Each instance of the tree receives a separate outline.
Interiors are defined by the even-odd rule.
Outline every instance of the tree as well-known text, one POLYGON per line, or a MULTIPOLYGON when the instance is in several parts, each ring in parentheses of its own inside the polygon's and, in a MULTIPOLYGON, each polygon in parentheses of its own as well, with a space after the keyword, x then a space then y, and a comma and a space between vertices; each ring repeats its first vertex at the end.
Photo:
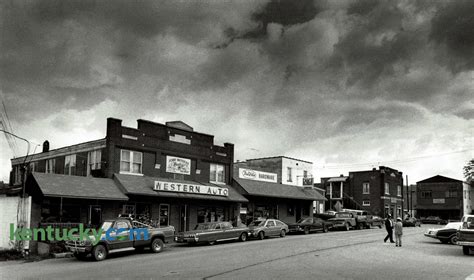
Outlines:
POLYGON ((464 175, 465 179, 469 182, 473 182, 474 180, 474 159, 472 159, 463 167, 464 175))

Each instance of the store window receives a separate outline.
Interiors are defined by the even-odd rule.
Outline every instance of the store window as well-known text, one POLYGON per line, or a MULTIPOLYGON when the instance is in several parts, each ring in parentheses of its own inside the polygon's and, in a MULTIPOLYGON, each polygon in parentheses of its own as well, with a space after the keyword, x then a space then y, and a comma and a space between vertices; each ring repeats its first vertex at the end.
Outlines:
POLYGON ((296 208, 292 205, 288 205, 287 210, 287 216, 294 216, 295 214, 295 209, 293 208, 296 208))
POLYGON ((457 191, 455 190, 450 190, 446 191, 446 197, 449 198, 456 198, 457 196, 457 191))
POLYGON ((367 181, 366 183, 363 183, 363 194, 370 194, 370 185, 367 181))
POLYGON ((126 150, 121 150, 120 168, 120 172, 123 173, 142 174, 142 154, 141 152, 126 150))
POLYGON ((401 206, 397 206, 397 217, 402 217, 402 213, 401 206))
POLYGON ((197 222, 199 223, 210 222, 221 221, 225 221, 226 219, 224 208, 220 207, 198 207, 197 216, 197 222))
POLYGON ((51 174, 55 173, 55 159, 48 159, 47 158, 46 163, 45 173, 51 174))
POLYGON ((362 205, 365 206, 370 206, 371 205, 369 200, 364 200, 362 205))
POLYGON ((224 165, 219 164, 215 164, 211 163, 210 166, 210 182, 215 183, 221 184, 225 184, 225 178, 224 165))
POLYGON ((160 204, 159 209, 159 215, 160 213, 159 221, 159 225, 162 226, 168 226, 169 224, 169 212, 170 206, 167 204, 160 204))
POLYGON ((388 195, 390 194, 390 190, 389 183, 385 183, 385 194, 389 194, 388 195))
POLYGON ((302 207, 302 212, 304 216, 309 216, 310 214, 310 208, 308 207, 302 207))
POLYGON ((430 191, 421 191, 421 198, 432 198, 432 192, 430 191))
POLYGON ((292 169, 291 167, 287 167, 287 182, 292 182, 292 169))
POLYGON ((69 175, 75 175, 76 165, 76 154, 71 155, 65 156, 64 174, 69 175))

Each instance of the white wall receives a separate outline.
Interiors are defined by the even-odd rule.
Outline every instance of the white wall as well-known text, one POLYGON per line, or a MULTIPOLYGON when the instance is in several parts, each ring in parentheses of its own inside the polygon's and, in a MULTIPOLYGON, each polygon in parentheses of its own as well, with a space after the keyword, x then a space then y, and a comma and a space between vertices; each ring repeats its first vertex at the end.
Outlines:
POLYGON ((463 215, 471 214, 474 209, 474 187, 465 182, 463 182, 463 215))
MULTIPOLYGON (((16 229, 17 221, 17 217, 18 205, 20 202, 21 198, 16 196, 14 197, 0 196, 0 207, 1 211, 0 218, 0 250, 9 249, 14 248, 14 242, 10 240, 10 224, 14 224, 14 228, 16 229)), ((26 206, 25 207, 24 223, 25 227, 30 228, 31 208, 31 196, 25 199, 26 206)), ((29 242, 25 242, 23 246, 27 247, 29 242)))
POLYGON ((313 167, 311 163, 303 161, 286 158, 284 157, 282 160, 282 184, 292 185, 299 186, 303 186, 303 177, 304 171, 307 171, 307 176, 312 178, 312 171, 313 167), (292 174, 291 182, 287 182, 288 176, 288 167, 292 168, 292 174))

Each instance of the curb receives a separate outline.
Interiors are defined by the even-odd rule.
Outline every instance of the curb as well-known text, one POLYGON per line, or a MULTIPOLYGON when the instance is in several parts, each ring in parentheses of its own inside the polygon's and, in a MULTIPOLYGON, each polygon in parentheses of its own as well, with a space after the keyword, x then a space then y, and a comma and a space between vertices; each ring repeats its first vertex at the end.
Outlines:
POLYGON ((63 253, 55 253, 51 254, 53 255, 53 258, 66 258, 73 257, 73 254, 70 252, 65 252, 63 253))

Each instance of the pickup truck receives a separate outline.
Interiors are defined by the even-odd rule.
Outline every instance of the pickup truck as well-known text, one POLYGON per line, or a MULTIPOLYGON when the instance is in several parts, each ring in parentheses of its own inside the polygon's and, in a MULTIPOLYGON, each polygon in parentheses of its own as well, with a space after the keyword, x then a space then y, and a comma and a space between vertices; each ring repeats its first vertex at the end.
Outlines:
POLYGON ((474 215, 465 215, 461 220, 461 226, 457 232, 457 244, 461 246, 462 246, 464 255, 469 255, 471 250, 472 251, 474 252, 474 215))
POLYGON ((334 218, 329 219, 328 221, 332 223, 332 228, 341 228, 346 230, 355 229, 371 228, 371 223, 367 216, 365 215, 358 215, 354 213, 345 211, 346 212, 338 212, 336 213, 334 218))
POLYGON ((147 247, 151 248, 152 252, 159 253, 164 249, 164 244, 173 240, 175 230, 173 226, 158 228, 127 218, 118 218, 104 221, 98 230, 89 231, 89 235, 85 237, 80 235, 74 235, 76 240, 70 240, 66 241, 66 246, 67 250, 72 252, 77 259, 84 260, 90 253, 96 261, 101 261, 105 259, 108 254, 132 250, 141 250, 147 247))

